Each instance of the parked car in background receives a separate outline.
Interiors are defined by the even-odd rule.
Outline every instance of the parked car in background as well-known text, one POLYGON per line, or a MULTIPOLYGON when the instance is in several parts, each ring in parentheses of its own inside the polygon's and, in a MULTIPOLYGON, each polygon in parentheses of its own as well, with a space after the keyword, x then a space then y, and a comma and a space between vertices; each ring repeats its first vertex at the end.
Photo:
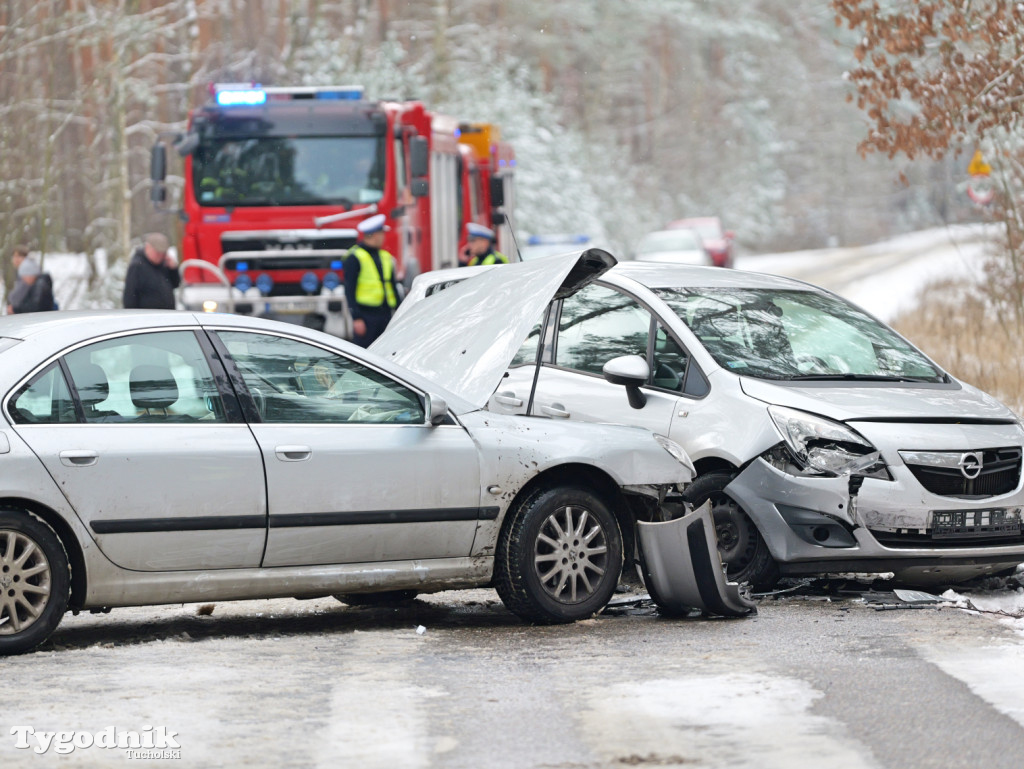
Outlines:
MULTIPOLYGON (((630 424, 649 428, 678 442, 693 459, 698 476, 683 494, 690 506, 711 502, 721 557, 731 579, 768 589, 780 576, 844 572, 895 572, 899 578, 922 584, 950 583, 1015 567, 1024 560, 1022 465, 1024 425, 1005 405, 951 376, 894 331, 833 293, 798 281, 752 273, 677 265, 625 262, 538 318, 488 405, 494 413, 539 413, 558 419, 630 424)), ((418 278, 414 301, 443 303, 447 289, 424 299, 431 281, 445 281, 443 274, 418 278)), ((477 279, 481 291, 491 290, 480 278, 466 277, 463 292, 477 279)), ((475 332, 491 334, 490 324, 482 319, 475 332)))
POLYGON ((683 229, 675 229, 651 232, 641 239, 636 248, 635 257, 637 261, 708 266, 712 265, 711 257, 703 246, 701 239, 695 230, 683 229))
MULTIPOLYGON (((482 412, 533 321, 507 323, 501 335, 433 343, 432 354, 443 363, 444 377, 429 379, 327 334, 273 321, 223 314, 118 311, 38 313, 0 318, 0 654, 26 651, 47 639, 67 610, 268 597, 336 595, 346 602, 386 601, 425 592, 493 584, 511 610, 529 622, 568 622, 601 610, 616 588, 625 552, 632 553, 634 520, 659 520, 660 500, 693 477, 692 465, 681 448, 662 436, 627 426, 594 426, 482 412)), ((571 258, 531 283, 537 315, 569 276, 577 288, 589 279, 571 258)))
POLYGON ((733 250, 734 232, 723 230, 719 217, 699 217, 676 220, 667 224, 666 229, 688 229, 696 231, 701 238, 703 246, 710 256, 714 266, 730 268, 734 267, 734 257, 733 250))

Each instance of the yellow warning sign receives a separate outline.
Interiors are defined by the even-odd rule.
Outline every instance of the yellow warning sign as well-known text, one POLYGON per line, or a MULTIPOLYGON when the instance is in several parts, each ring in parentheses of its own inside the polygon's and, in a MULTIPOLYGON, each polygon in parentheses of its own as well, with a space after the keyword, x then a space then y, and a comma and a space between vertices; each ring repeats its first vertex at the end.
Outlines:
POLYGON ((968 166, 968 174, 972 176, 988 176, 991 172, 991 166, 984 161, 980 150, 976 150, 968 166))

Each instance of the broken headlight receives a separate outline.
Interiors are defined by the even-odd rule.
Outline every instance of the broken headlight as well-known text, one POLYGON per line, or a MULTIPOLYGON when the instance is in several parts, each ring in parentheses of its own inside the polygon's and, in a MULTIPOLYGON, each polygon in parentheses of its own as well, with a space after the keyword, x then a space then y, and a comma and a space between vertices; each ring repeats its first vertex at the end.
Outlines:
POLYGON ((689 469, 692 474, 695 474, 695 469, 689 456, 680 444, 666 437, 655 434, 653 437, 658 444, 677 461, 685 467, 689 469))
POLYGON ((769 413, 797 464, 810 471, 834 476, 847 475, 856 475, 889 479, 888 473, 879 451, 864 437, 845 425, 813 414, 779 406, 768 406, 769 413))

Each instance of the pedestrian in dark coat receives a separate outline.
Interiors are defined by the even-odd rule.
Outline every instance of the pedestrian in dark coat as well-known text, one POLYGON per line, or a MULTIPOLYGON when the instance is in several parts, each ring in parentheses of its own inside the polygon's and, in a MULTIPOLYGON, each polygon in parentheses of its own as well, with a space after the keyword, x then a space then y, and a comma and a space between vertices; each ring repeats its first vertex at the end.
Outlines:
POLYGON ((144 238, 143 245, 133 252, 126 276, 123 297, 123 306, 127 309, 137 308, 144 309, 175 309, 174 289, 180 284, 180 276, 177 269, 177 260, 168 252, 169 244, 168 239, 160 233, 149 233, 144 238))
POLYGON ((52 287, 52 280, 49 274, 43 273, 38 263, 30 258, 26 258, 21 263, 18 269, 18 283, 9 296, 9 305, 13 313, 22 313, 46 311, 51 311, 55 309, 55 305, 52 287))

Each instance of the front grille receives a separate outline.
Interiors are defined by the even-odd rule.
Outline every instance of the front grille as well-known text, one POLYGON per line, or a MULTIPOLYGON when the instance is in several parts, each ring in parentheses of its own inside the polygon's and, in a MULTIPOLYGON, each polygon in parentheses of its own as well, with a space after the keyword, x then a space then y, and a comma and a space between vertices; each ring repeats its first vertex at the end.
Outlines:
POLYGON ((872 535, 882 546, 895 549, 910 549, 919 548, 934 549, 995 546, 1004 546, 1024 543, 1024 535, 1019 534, 1011 535, 978 536, 978 535, 935 537, 929 533, 921 533, 917 531, 893 531, 870 530, 872 535))
MULTIPOLYGON (((1019 447, 979 450, 973 452, 983 457, 982 470, 976 478, 966 478, 959 466, 949 467, 907 463, 908 468, 925 489, 934 494, 942 496, 977 499, 1010 493, 1018 486, 1021 474, 1022 452, 1019 447)), ((948 452, 950 457, 962 456, 960 452, 948 452)))

